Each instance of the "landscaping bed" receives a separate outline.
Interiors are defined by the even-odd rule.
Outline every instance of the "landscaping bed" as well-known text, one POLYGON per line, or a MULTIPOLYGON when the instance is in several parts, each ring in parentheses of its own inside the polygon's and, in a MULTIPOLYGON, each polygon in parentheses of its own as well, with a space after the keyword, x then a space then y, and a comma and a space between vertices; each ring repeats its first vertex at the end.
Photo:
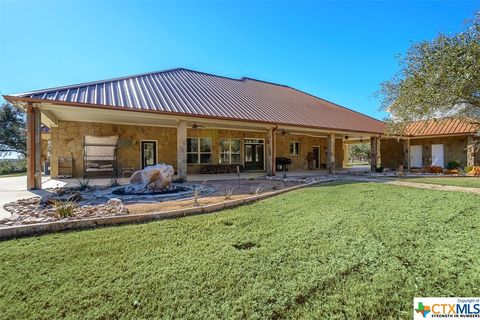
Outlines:
POLYGON ((228 201, 244 199, 256 195, 286 188, 306 183, 305 179, 288 180, 266 179, 242 179, 240 180, 228 180, 208 181, 196 197, 194 191, 202 183, 175 183, 171 188, 160 193, 130 194, 124 194, 124 186, 112 186, 108 187, 90 186, 85 180, 79 182, 79 187, 73 188, 59 188, 47 190, 47 195, 18 200, 3 206, 13 215, 0 220, 0 228, 7 227, 26 225, 73 221, 96 218, 101 219, 106 217, 142 214, 154 212, 167 212, 176 210, 220 204, 228 201))

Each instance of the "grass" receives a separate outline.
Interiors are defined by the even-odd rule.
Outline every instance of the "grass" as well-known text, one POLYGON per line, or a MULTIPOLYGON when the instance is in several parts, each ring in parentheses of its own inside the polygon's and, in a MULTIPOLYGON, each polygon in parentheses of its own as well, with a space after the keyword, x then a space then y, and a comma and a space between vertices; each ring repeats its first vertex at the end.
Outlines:
POLYGON ((480 198, 474 194, 417 189, 370 183, 352 183, 319 186, 292 192, 253 204, 219 213, 151 223, 58 234, 0 242, 0 309, 4 318, 61 318, 108 319, 112 318, 139 319, 153 318, 178 319, 272 319, 291 318, 326 319, 412 319, 413 296, 480 296, 480 205, 480 198))
POLYGON ((474 177, 429 177, 425 178, 409 178, 401 179, 401 181, 406 181, 431 184, 444 185, 456 186, 467 187, 480 188, 480 178, 474 177))
POLYGON ((0 179, 3 178, 11 177, 24 176, 26 175, 26 172, 19 172, 21 173, 5 174, 0 175, 0 179))

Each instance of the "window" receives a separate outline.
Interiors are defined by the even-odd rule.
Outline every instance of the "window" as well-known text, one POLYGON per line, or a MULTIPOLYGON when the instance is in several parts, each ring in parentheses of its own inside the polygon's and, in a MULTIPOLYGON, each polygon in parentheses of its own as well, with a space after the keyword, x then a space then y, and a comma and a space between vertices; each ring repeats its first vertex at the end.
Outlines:
POLYGON ((300 151, 300 147, 299 142, 297 142, 291 141, 290 144, 290 155, 299 155, 300 151))
POLYGON ((211 163, 212 157, 212 138, 187 138, 187 163, 193 164, 196 163, 211 163))
POLYGON ((230 163, 234 164, 242 162, 240 161, 241 157, 240 150, 241 148, 239 139, 220 139, 220 163, 230 163))

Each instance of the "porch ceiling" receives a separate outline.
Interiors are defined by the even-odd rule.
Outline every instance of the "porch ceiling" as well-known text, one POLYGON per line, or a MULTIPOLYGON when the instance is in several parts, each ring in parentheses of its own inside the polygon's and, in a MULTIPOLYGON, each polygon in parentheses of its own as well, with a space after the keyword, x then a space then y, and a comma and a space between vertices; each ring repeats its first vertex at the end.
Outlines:
MULTIPOLYGON (((209 129, 225 129, 255 131, 260 131, 265 132, 276 126, 266 124, 203 118, 173 115, 168 115, 155 113, 133 112, 126 110, 117 110, 82 107, 42 103, 36 105, 41 111, 42 122, 51 127, 57 125, 59 120, 66 121, 72 121, 102 123, 111 123, 129 125, 160 126, 165 127, 177 127, 178 120, 187 120, 187 127, 191 127, 195 124, 199 125, 200 129, 204 128, 209 129)), ((349 139, 368 139, 371 134, 354 132, 340 131, 329 131, 310 128, 287 126, 282 125, 277 127, 277 132, 285 131, 286 133, 294 135, 305 135, 315 137, 325 137, 331 132, 335 134, 337 138, 343 138, 348 135, 349 139)))

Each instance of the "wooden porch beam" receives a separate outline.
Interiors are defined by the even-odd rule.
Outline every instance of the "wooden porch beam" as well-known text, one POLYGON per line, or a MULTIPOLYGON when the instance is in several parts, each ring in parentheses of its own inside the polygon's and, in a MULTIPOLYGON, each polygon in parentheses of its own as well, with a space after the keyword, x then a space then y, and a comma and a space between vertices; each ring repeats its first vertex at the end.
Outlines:
POLYGON ((371 137, 370 140, 370 150, 371 148, 370 157, 371 171, 374 172, 376 171, 377 167, 378 149, 377 137, 371 137))
POLYGON ((40 113, 38 109, 33 107, 33 103, 28 103, 27 106, 27 189, 29 190, 42 188, 41 177, 41 144, 40 113))

